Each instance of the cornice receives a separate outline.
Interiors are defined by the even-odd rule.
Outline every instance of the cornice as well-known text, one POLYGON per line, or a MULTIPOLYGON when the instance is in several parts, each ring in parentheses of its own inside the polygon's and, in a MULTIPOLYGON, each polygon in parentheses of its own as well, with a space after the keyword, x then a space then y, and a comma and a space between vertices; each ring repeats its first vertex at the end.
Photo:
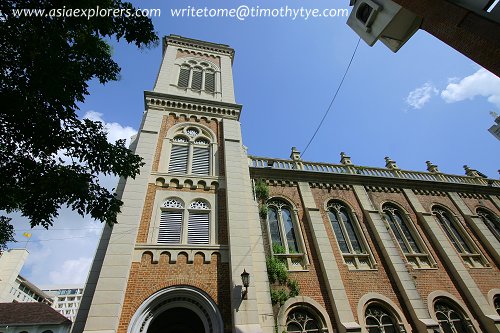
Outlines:
POLYGON ((183 114, 204 116, 210 118, 225 118, 239 120, 242 109, 242 105, 224 102, 207 100, 156 92, 146 91, 144 92, 145 104, 145 109, 150 110, 167 111, 179 115, 183 114))
POLYGON ((164 53, 168 45, 180 47, 186 47, 190 49, 201 51, 206 51, 217 54, 229 56, 232 62, 234 58, 235 50, 225 44, 221 44, 198 40, 175 35, 164 36, 163 43, 163 51, 164 53))
POLYGON ((401 178, 391 178, 352 174, 343 174, 315 172, 300 170, 278 169, 269 168, 249 167, 251 177, 262 179, 279 179, 283 182, 303 182, 319 184, 332 184, 363 185, 371 190, 376 189, 384 192, 386 187, 388 189, 405 188, 417 190, 421 193, 431 192, 453 192, 483 195, 500 195, 500 188, 476 184, 467 184, 443 182, 434 181, 416 180, 401 178))

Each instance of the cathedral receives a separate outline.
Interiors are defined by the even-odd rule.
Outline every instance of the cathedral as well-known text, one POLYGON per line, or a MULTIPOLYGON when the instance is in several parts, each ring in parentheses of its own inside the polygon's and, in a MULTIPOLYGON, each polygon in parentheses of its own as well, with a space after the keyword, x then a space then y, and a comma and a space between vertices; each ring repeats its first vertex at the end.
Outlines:
POLYGON ((265 158, 248 155, 242 140, 239 118, 243 107, 235 102, 232 72, 234 49, 225 45, 171 35, 163 39, 163 57, 153 91, 144 92, 145 110, 139 131, 130 148, 146 162, 136 179, 120 180, 117 192, 124 204, 113 228, 105 227, 90 272, 78 314, 72 329, 73 333, 234 333, 364 332, 493 333, 500 330, 500 181, 487 178, 465 165, 465 176, 445 174, 429 161, 426 172, 402 170, 388 157, 385 168, 358 166, 343 152, 337 164, 309 162, 302 159, 299 151, 293 147, 289 159, 265 158))

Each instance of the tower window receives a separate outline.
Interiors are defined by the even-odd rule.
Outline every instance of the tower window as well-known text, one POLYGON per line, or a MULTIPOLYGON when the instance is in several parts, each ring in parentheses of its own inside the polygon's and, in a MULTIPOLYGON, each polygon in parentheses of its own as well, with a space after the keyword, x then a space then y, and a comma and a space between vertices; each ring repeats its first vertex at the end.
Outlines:
POLYGON ((347 206, 337 201, 333 201, 329 203, 327 210, 331 225, 341 252, 342 252, 344 260, 348 266, 355 269, 372 268, 373 264, 373 259, 368 251, 368 246, 363 236, 359 225, 355 216, 347 206))
POLYGON ((175 135, 171 142, 170 156, 168 170, 169 173, 175 173, 199 175, 203 175, 207 176, 213 174, 211 165, 212 155, 211 142, 208 138, 209 134, 198 128, 190 127, 179 130, 177 135, 175 135))
POLYGON ((439 223, 449 240, 453 246, 461 256, 466 264, 471 267, 482 267, 486 266, 486 261, 477 248, 463 227, 455 217, 447 211, 439 207, 436 207, 431 211, 439 223))
POLYGON ((185 215, 185 209, 183 204, 180 199, 170 198, 162 204, 161 209, 159 229, 157 242, 161 244, 210 244, 210 206, 205 200, 199 199, 192 202, 189 206, 185 215))
POLYGON ((203 91, 207 93, 212 94, 216 92, 216 79, 218 71, 215 65, 191 59, 180 65, 179 76, 177 84, 178 88, 191 89, 198 92, 203 91))
POLYGON ((400 209, 395 207, 396 206, 386 204, 383 207, 384 216, 397 242, 409 263, 418 268, 425 268, 432 267, 430 255, 429 256, 417 231, 409 218, 400 209))

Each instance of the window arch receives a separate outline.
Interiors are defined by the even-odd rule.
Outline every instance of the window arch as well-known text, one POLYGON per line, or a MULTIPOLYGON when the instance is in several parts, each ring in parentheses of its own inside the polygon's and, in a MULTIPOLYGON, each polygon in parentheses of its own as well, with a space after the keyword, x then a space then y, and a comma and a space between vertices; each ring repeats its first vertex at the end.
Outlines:
POLYGON ((324 326, 321 320, 320 320, 308 309, 304 307, 297 307, 290 311, 287 316, 286 323, 286 333, 314 333, 327 332, 327 330, 324 326))
POLYGON ((438 322, 443 333, 465 333, 476 332, 471 322, 465 315, 456 305, 449 301, 445 299, 438 299, 434 304, 434 311, 438 322))
POLYGON ((365 312, 365 325, 368 333, 387 333, 406 332, 404 326, 398 319, 393 312, 386 307, 378 303, 371 303, 366 307, 365 312))
POLYGON ((329 202, 327 206, 327 213, 335 235, 337 242, 346 264, 351 268, 357 269, 372 268, 374 261, 369 251, 369 248, 360 227, 356 217, 350 208, 342 202, 333 200, 329 202))
POLYGON ((184 203, 179 198, 169 198, 162 203, 161 208, 159 228, 157 242, 161 244, 210 244, 211 240, 211 208, 209 203, 203 199, 196 199, 192 201, 186 209, 184 203))
POLYGON ((490 230, 496 238, 500 241, 500 221, 499 217, 494 215, 494 214, 487 210, 482 208, 478 208, 477 210, 477 214, 485 224, 490 230))
POLYGON ((486 266, 486 261, 477 248, 470 237, 455 216, 454 216, 447 210, 439 206, 435 206, 431 211, 441 226, 449 240, 467 265, 471 267, 482 267, 486 266))
POLYGON ((213 163, 214 148, 215 144, 212 140, 212 135, 206 130, 200 127, 188 124, 177 129, 170 140, 170 150, 168 168, 168 173, 185 174, 190 174, 204 176, 215 175, 213 163))
POLYGON ((209 94, 213 94, 217 92, 217 74, 219 70, 216 65, 206 61, 202 61, 197 58, 190 58, 187 60, 182 58, 183 63, 179 64, 180 68, 177 84, 178 88, 188 89, 199 92, 204 92, 209 94))
POLYGON ((267 217, 269 236, 273 254, 287 259, 289 269, 302 269, 307 263, 305 257, 305 247, 299 226, 296 218, 295 211, 291 205, 282 199, 274 198, 267 201, 268 212, 267 217))
POLYGON ((406 258, 409 263, 418 268, 428 268, 433 266, 434 262, 433 263, 423 242, 409 217, 398 207, 392 204, 384 204, 382 207, 383 214, 385 219, 389 225, 393 234, 406 258))

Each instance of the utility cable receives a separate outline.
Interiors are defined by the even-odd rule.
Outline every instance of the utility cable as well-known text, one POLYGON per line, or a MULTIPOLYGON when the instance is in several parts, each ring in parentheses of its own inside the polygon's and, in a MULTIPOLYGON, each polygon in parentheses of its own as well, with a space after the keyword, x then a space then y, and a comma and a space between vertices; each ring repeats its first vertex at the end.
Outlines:
POLYGON ((351 65, 358 48, 360 41, 360 37, 358 40, 355 48, 348 65, 337 89, 325 113, 315 131, 305 148, 302 153, 302 157, 304 155, 313 140, 321 127, 331 108, 340 90, 351 65))

